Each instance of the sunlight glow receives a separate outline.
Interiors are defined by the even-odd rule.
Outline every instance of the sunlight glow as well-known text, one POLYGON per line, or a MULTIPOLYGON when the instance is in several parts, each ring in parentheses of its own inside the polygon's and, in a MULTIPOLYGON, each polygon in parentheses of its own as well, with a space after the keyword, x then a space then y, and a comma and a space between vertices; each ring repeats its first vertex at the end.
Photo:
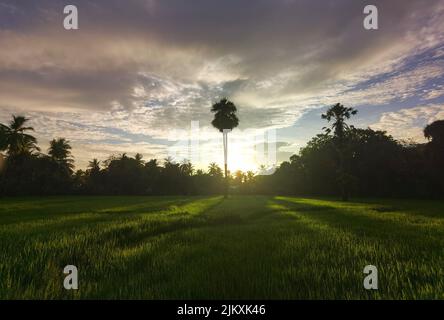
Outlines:
POLYGON ((248 171, 252 171, 254 172, 258 170, 260 165, 256 161, 255 150, 251 146, 249 147, 244 146, 240 143, 229 145, 228 154, 228 170, 232 173, 238 170, 244 171, 244 172, 248 171))

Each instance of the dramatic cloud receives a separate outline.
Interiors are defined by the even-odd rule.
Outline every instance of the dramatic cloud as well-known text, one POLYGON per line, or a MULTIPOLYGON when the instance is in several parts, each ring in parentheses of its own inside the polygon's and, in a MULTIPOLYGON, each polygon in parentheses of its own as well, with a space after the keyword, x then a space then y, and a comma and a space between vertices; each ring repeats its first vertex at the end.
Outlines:
MULTIPOLYGON (((22 113, 33 119, 37 137, 44 142, 56 136, 63 136, 72 141, 79 166, 84 167, 93 154, 99 154, 142 151, 147 156, 164 157, 173 144, 171 134, 175 130, 190 130, 191 121, 199 121, 202 143, 218 135, 210 126, 211 116, 209 109, 212 103, 226 95, 239 106, 240 132, 250 129, 266 130, 291 127, 307 112, 339 101, 356 107, 371 106, 373 111, 369 118, 381 117, 382 107, 392 103, 399 109, 420 105, 444 103, 444 2, 437 0, 412 0, 373 1, 380 13, 379 31, 366 31, 362 25, 365 1, 349 0, 326 1, 290 0, 191 0, 69 1, 79 8, 79 30, 63 30, 63 1, 53 0, 29 1, 0 1, 0 121, 5 122, 12 113, 22 113)), ((214 145, 207 144, 201 160, 202 165, 208 164, 214 145)), ((295 137, 285 142, 293 146, 301 142, 295 137)), ((390 129, 390 124, 381 120, 378 127, 390 129)))
POLYGON ((424 142, 426 141, 424 137, 423 130, 426 125, 438 120, 444 119, 444 105, 427 105, 406 109, 402 109, 395 112, 391 112, 383 113, 378 123, 371 125, 371 128, 378 130, 384 130, 396 138, 408 141, 411 140, 420 142, 424 142))

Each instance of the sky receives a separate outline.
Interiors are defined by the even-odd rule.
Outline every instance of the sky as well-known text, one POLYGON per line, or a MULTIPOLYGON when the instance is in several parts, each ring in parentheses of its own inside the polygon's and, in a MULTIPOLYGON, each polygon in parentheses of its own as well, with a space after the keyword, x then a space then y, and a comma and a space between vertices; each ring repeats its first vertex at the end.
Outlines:
POLYGON ((110 0, 38 0, 0 0, 0 123, 8 123, 12 114, 28 116, 44 152, 52 138, 64 137, 70 141, 77 168, 84 169, 92 158, 103 160, 112 155, 142 153, 145 159, 173 157, 177 162, 188 158, 199 168, 204 168, 211 162, 223 163, 222 135, 211 126, 211 105, 225 96, 237 105, 240 125, 229 134, 229 168, 255 171, 261 165, 269 166, 287 160, 326 125, 320 116, 331 105, 339 102, 358 111, 351 123, 360 127, 386 131, 398 139, 423 143, 423 126, 444 117, 444 0, 374 0, 370 2, 357 0, 110 0), (366 30, 363 26, 364 8, 369 3, 378 8, 378 30, 366 30), (63 7, 74 4, 78 10, 79 30, 65 30, 63 7))

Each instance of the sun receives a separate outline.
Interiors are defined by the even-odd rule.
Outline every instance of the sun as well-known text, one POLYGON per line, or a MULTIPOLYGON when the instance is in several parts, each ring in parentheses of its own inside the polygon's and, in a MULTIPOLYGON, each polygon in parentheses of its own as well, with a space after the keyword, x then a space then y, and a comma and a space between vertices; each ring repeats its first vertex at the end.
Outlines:
POLYGON ((244 144, 235 142, 229 145, 228 152, 228 168, 231 173, 233 173, 239 170, 244 171, 242 172, 253 171, 253 172, 257 171, 260 165, 256 161, 255 152, 254 148, 245 146, 244 144))

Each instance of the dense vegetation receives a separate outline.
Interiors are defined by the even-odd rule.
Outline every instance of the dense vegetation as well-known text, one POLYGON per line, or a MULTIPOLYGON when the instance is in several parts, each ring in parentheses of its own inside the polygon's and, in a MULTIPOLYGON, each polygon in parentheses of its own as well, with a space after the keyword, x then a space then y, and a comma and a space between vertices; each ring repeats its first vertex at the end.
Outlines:
POLYGON ((10 198, 0 201, 0 299, 70 298, 220 299, 444 299, 444 205, 443 201, 378 199, 346 202, 317 199, 271 196, 247 196, 173 197, 77 197, 10 198), (70 263, 78 267, 79 274, 79 290, 64 290, 63 285, 63 268, 70 263), (370 263, 378 267, 379 289, 371 291, 363 289, 364 267, 370 263))
MULTIPOLYGON (((231 193, 248 194, 315 195, 338 195, 345 201, 351 196, 414 197, 437 198, 444 197, 444 126, 444 120, 437 121, 424 128, 424 135, 430 141, 425 144, 401 143, 384 132, 347 126, 346 120, 357 112, 338 104, 331 107, 322 117, 332 124, 311 140, 288 161, 282 163, 273 175, 267 176, 255 175, 251 172, 244 173, 239 171, 228 175, 231 193)), ((9 125, 0 125, 0 147, 5 153, 0 160, 0 195, 53 195, 58 194, 111 195, 201 195, 222 194, 225 189, 223 170, 216 164, 211 164, 207 171, 195 170, 191 162, 176 163, 168 158, 161 163, 155 159, 144 161, 139 153, 132 157, 125 154, 111 157, 103 162, 93 159, 86 170, 75 170, 69 142, 62 138, 52 140, 47 155, 41 152, 34 137, 28 133, 34 129, 26 126, 27 118, 15 115, 9 125)))

